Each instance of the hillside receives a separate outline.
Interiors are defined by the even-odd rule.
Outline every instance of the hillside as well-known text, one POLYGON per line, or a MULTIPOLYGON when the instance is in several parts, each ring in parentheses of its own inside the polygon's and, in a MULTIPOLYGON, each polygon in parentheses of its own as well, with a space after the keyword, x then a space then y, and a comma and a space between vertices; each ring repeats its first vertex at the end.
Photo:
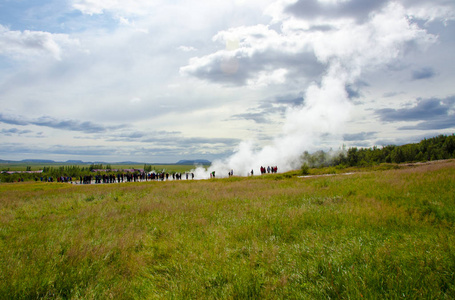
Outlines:
POLYGON ((181 160, 176 163, 178 165, 210 165, 211 163, 210 161, 201 159, 197 159, 199 160, 181 160))

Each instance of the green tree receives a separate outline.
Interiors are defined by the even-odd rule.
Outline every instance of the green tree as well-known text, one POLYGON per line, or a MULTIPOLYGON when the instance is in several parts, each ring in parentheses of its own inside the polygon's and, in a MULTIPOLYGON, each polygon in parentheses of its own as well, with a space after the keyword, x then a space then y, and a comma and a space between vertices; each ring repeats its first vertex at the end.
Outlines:
POLYGON ((392 162, 396 163, 400 163, 404 162, 404 157, 402 149, 399 146, 392 151, 391 156, 392 162))
POLYGON ((356 166, 358 162, 358 149, 355 147, 348 149, 347 157, 347 161, 349 166, 356 166))
POLYGON ((152 166, 150 165, 144 164, 144 172, 150 172, 152 170, 152 166))

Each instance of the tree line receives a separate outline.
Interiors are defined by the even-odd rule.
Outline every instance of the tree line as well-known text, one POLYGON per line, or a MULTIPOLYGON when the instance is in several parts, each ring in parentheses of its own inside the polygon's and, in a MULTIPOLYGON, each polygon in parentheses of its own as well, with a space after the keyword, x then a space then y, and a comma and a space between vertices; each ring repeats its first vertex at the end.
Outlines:
POLYGON ((334 166, 346 167, 365 166, 370 166, 385 163, 393 163, 420 162, 455 158, 455 134, 450 135, 439 135, 435 137, 421 140, 419 143, 415 143, 398 146, 394 145, 383 146, 382 148, 375 146, 371 148, 362 148, 352 147, 347 149, 343 146, 341 150, 325 152, 321 150, 311 154, 305 151, 301 158, 303 163, 302 170, 308 168, 316 168, 334 166))
MULTIPOLYGON (((55 178, 64 176, 65 177, 71 177, 75 180, 81 177, 97 174, 93 171, 101 169, 108 171, 103 173, 113 174, 122 173, 124 172, 121 170, 115 170, 108 164, 104 166, 103 164, 92 164, 86 167, 84 166, 73 165, 53 167, 51 166, 44 166, 41 173, 18 173, 8 174, 9 168, 3 169, 0 175, 0 182, 7 182, 30 181, 34 180, 37 181, 51 177, 55 178)), ((148 172, 152 171, 153 167, 147 164, 144 164, 144 172, 148 172)), ((31 166, 26 166, 26 171, 31 171, 31 166)))

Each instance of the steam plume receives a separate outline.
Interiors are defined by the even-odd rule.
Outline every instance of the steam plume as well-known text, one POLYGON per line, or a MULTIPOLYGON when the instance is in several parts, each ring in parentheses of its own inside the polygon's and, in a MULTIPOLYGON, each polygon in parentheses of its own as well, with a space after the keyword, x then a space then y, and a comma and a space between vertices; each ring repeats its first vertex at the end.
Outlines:
POLYGON ((304 104, 300 107, 289 109, 286 114, 285 122, 280 135, 274 138, 271 144, 256 151, 255 142, 249 141, 242 142, 232 156, 224 160, 214 161, 211 167, 206 171, 202 168, 198 168, 194 171, 197 178, 210 178, 210 172, 215 171, 217 176, 226 177, 230 169, 234 170, 234 175, 245 176, 253 169, 255 174, 259 173, 260 166, 278 166, 278 171, 286 171, 300 167, 300 157, 305 150, 312 150, 316 149, 323 136, 328 134, 335 139, 342 137, 344 124, 348 121, 352 105, 349 100, 346 90, 346 86, 355 82, 361 75, 362 71, 381 67, 390 63, 400 57, 406 44, 412 42, 422 45, 428 44, 434 41, 435 37, 420 28, 413 22, 402 5, 392 2, 381 11, 370 15, 369 19, 364 24, 359 24, 354 21, 337 24, 332 24, 335 28, 327 32, 318 31, 301 35, 301 31, 295 30, 297 20, 290 18, 282 20, 283 24, 282 44, 284 48, 289 47, 289 40, 304 40, 304 46, 293 51, 311 48, 319 62, 326 65, 326 70, 320 82, 311 84, 306 90, 304 97, 304 104), (285 26, 288 21, 293 26, 285 26))

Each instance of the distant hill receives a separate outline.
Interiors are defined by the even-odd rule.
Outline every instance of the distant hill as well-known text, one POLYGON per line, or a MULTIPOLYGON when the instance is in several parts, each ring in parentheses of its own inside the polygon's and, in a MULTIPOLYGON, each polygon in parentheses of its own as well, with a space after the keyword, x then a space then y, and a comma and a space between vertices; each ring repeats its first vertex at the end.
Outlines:
POLYGON ((33 163, 55 163, 55 161, 53 160, 49 160, 33 159, 23 159, 25 160, 21 160, 21 162, 28 163, 26 162, 33 163))
POLYGON ((178 165, 196 165, 194 164, 210 165, 211 163, 210 161, 201 159, 196 159, 198 160, 181 160, 176 163, 178 165))
POLYGON ((66 163, 77 164, 83 164, 85 163, 81 160, 67 160, 66 163))

